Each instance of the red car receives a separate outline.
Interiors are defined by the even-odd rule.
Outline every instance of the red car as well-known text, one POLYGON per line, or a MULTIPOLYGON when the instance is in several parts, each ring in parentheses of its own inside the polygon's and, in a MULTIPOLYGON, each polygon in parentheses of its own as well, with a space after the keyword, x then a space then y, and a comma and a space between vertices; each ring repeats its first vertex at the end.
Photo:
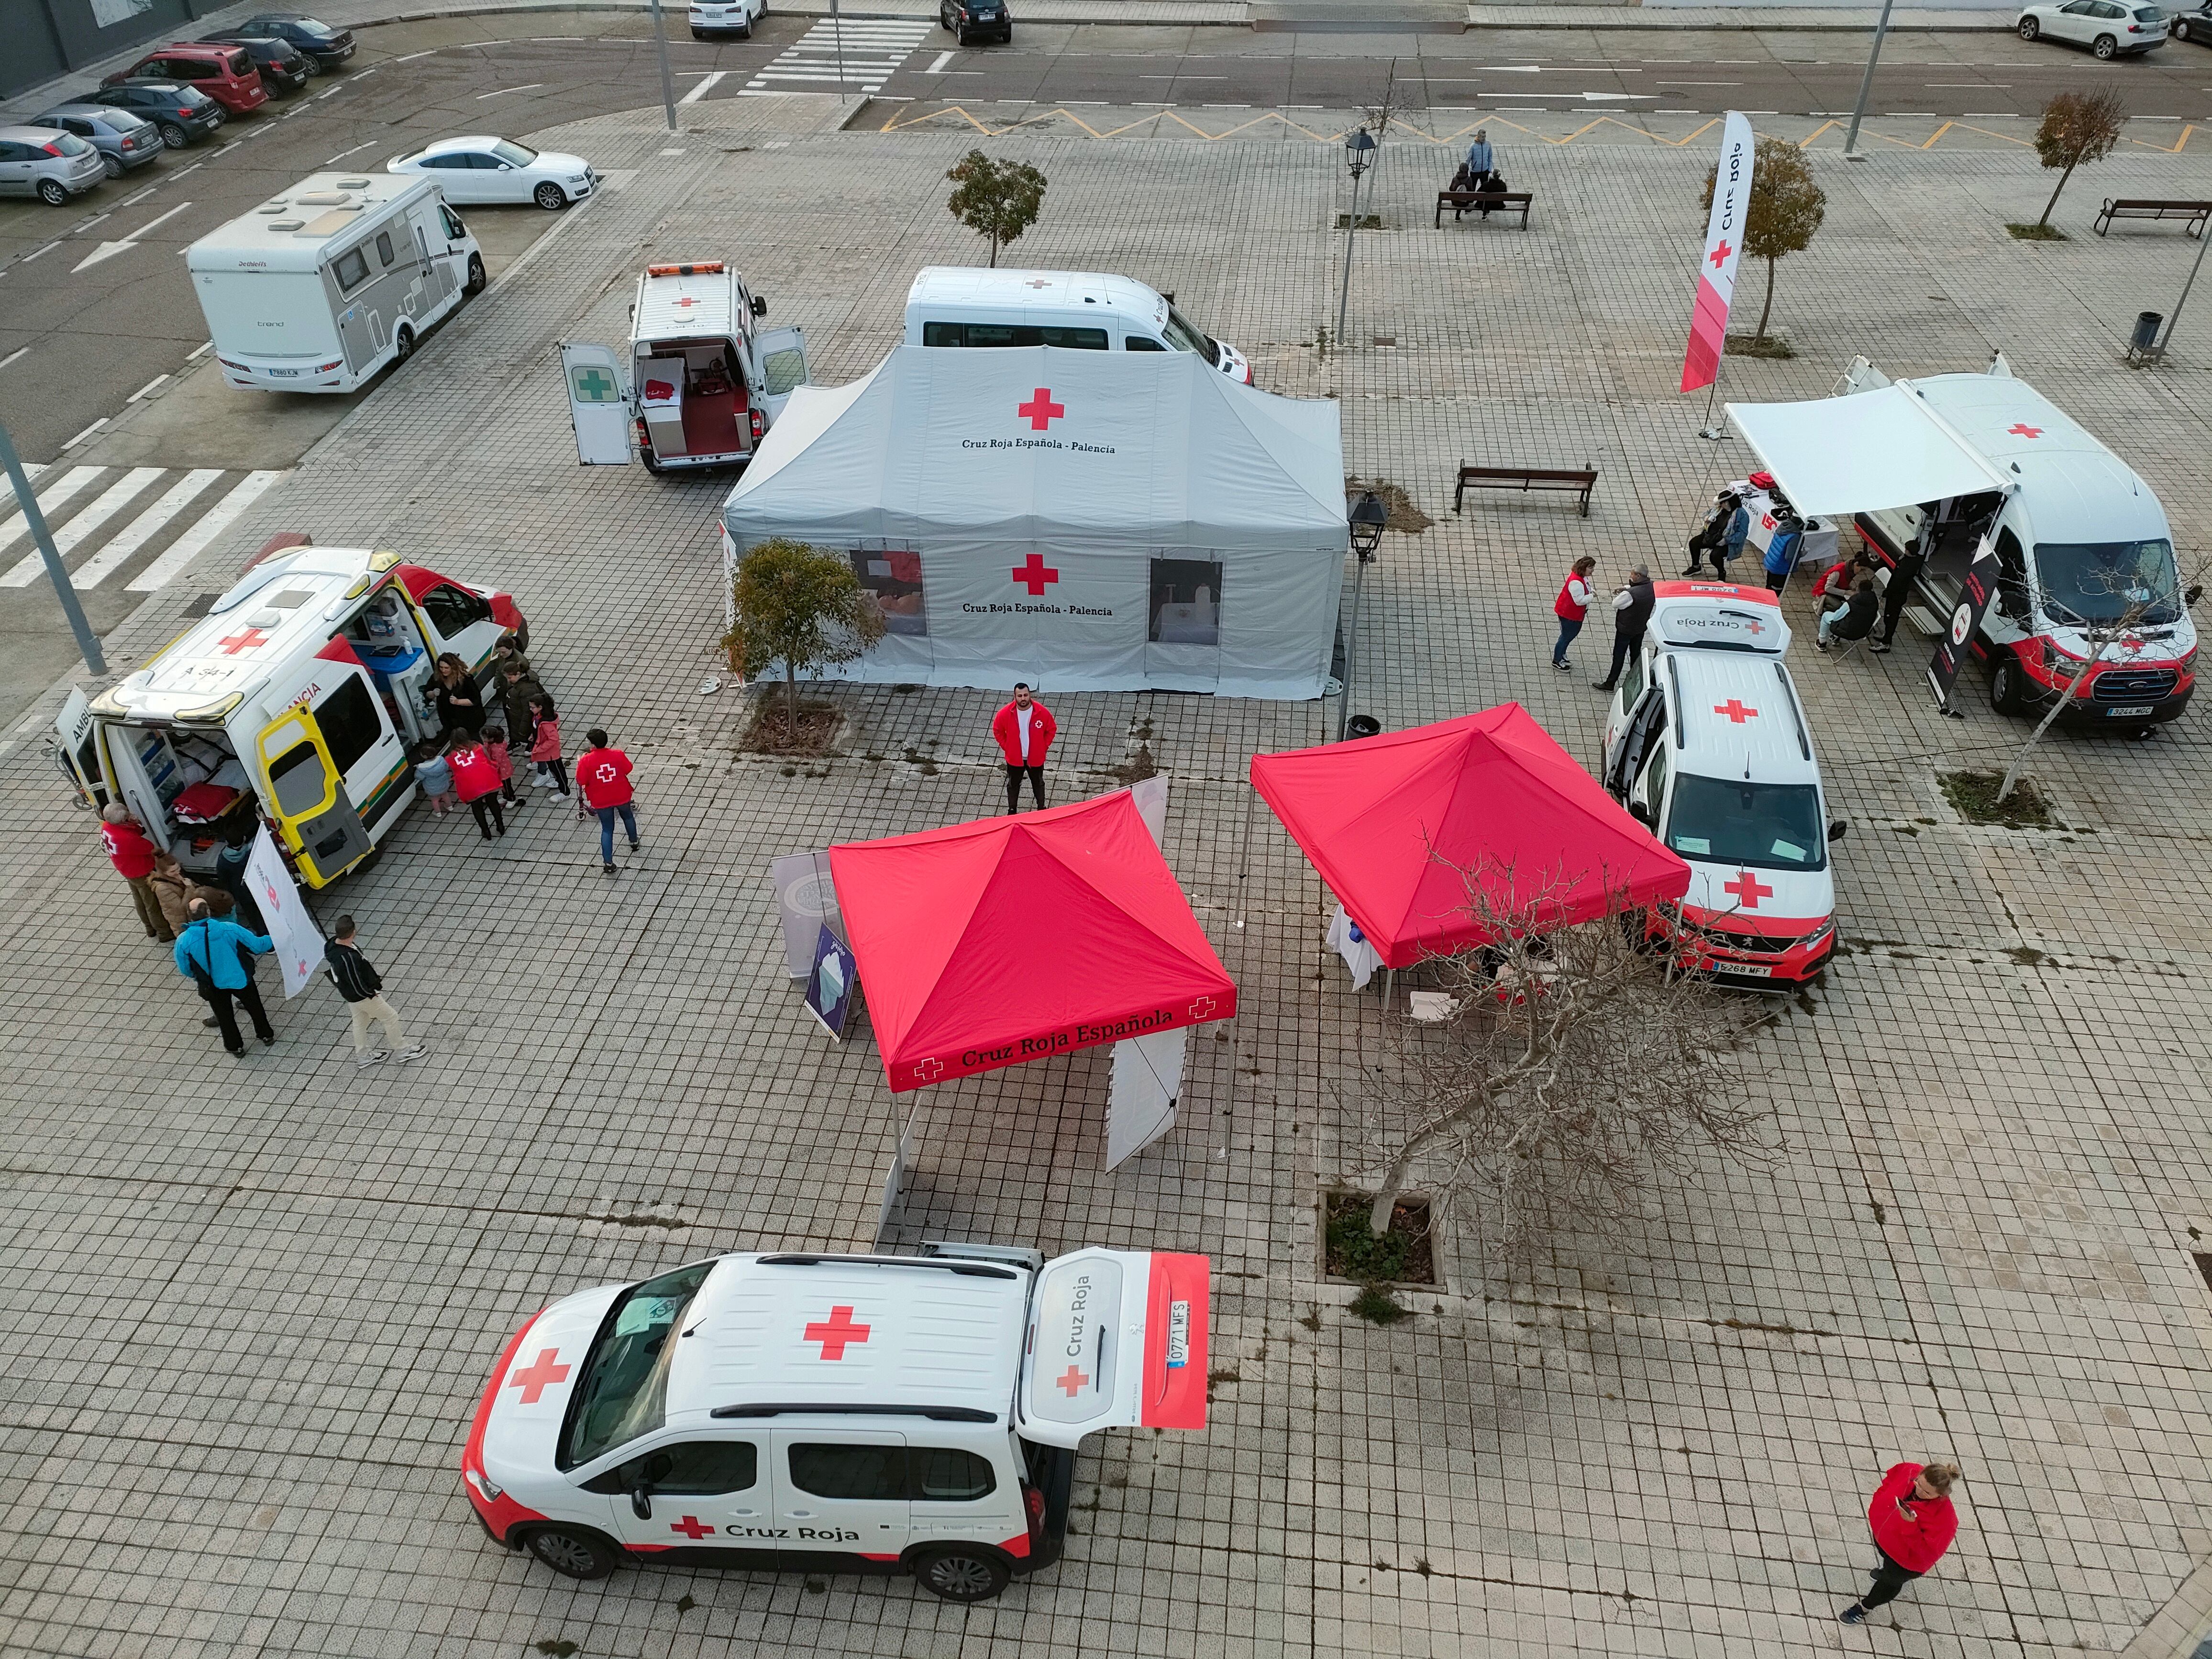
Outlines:
POLYGON ((102 86, 112 86, 127 80, 157 80, 190 85, 209 96, 232 114, 242 114, 267 102, 270 97, 252 58, 242 46, 211 44, 171 43, 148 55, 131 69, 103 78, 102 86))

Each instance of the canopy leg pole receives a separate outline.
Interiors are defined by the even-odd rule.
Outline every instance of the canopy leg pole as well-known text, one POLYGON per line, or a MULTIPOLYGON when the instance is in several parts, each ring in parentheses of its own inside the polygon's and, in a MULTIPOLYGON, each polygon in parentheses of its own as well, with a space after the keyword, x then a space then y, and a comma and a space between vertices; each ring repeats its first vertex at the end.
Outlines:
POLYGON ((895 1096, 889 1101, 889 1115, 894 1136, 893 1158, 883 1188, 873 1249, 881 1252, 893 1210, 897 1206, 903 1183, 913 1125, 918 1116, 919 1102, 902 1123, 895 1096))
POLYGON ((1395 969, 1386 967, 1382 993, 1382 1008, 1387 1013, 1391 1005, 1395 984, 1395 969))
POLYGON ((1245 930, 1249 912, 1249 863, 1253 812, 1253 799, 1256 792, 1248 786, 1245 791, 1238 865, 1238 915, 1234 927, 1240 932, 1245 930))

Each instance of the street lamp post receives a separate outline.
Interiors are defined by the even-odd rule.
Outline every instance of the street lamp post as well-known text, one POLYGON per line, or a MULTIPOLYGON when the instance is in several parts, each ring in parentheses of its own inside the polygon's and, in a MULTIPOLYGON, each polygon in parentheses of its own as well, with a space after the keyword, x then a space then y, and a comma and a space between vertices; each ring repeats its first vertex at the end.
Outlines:
POLYGON ((1388 510, 1372 489, 1364 491, 1348 511, 1351 543, 1357 556, 1354 598, 1349 627, 1346 633, 1346 666, 1341 690, 1338 741, 1345 738, 1352 692, 1358 646, 1357 633, 1365 568, 1375 560, 1381 534, 1387 524, 1388 510))
POLYGON ((4 427, 0 427, 0 465, 12 483, 24 520, 39 550, 88 670, 95 676, 107 672, 97 636, 91 630, 68 572, 57 550, 48 526, 19 457, 4 427))
POLYGON ((1893 0, 1884 0, 1844 144, 1845 160, 1863 161, 1866 156, 1857 149, 1857 142, 1880 54, 1890 22, 1893 0))
POLYGON ((663 93, 666 129, 672 133, 678 130, 666 42, 663 27, 660 0, 651 0, 651 10, 663 93))
POLYGON ((1348 303, 1348 291, 1352 255, 1352 240, 1358 217, 1359 184, 1364 173, 1368 170, 1377 143, 1363 125, 1348 137, 1344 146, 1352 179, 1352 210, 1346 221, 1346 248, 1339 313, 1338 349, 1343 350, 1348 303))
POLYGON ((2179 316, 2203 263, 2207 242, 2212 242, 2212 234, 2200 234, 2198 252, 2192 263, 2191 273, 2167 321, 2164 334, 2158 345, 2157 355, 2161 361, 2170 348, 2179 316))

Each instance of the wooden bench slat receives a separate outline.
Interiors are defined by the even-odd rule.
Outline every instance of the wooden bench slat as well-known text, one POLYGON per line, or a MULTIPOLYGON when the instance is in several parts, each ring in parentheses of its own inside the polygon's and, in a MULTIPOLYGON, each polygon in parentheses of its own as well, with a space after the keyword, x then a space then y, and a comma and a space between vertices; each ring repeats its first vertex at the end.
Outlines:
POLYGON ((1455 211, 1455 219, 1470 210, 1481 210, 1505 212, 1519 211, 1522 228, 1525 233, 1533 204, 1533 191, 1478 191, 1446 190, 1438 191, 1434 225, 1440 229, 1442 212, 1449 206, 1455 211))
POLYGON ((2106 234, 2112 222, 2118 218, 2161 221, 2170 218, 2185 220, 2186 234, 2201 238, 2209 220, 2212 220, 2212 200, 2143 198, 2106 198, 2093 228, 2101 236, 2106 234))
POLYGON ((1455 491, 1454 512, 1462 511, 1464 491, 1468 487, 1517 487, 1524 492, 1538 489, 1577 494, 1580 516, 1589 517, 1591 495, 1598 474, 1595 468, 1565 469, 1481 466, 1463 463, 1459 469, 1455 491))

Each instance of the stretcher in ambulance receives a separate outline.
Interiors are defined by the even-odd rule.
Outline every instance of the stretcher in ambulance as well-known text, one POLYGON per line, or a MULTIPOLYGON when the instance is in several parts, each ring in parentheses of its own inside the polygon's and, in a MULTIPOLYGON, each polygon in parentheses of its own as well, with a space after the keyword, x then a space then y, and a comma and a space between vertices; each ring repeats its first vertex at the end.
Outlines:
POLYGON ((585 1291, 552 1304, 507 1341, 483 1395, 464 1450, 461 1474, 469 1499, 491 1539, 573 1578, 602 1578, 624 1559, 767 1570, 904 1571, 948 1601, 981 1601, 1057 1560, 1065 1534, 1075 1450, 1086 1433, 1113 1426, 1205 1427, 1209 1262, 1197 1255, 1089 1249, 1047 1261, 1036 1251, 942 1243, 918 1256, 735 1254, 695 1263, 642 1282, 585 1291))
POLYGON ((440 732, 427 692, 435 657, 452 651, 488 683, 496 641, 527 626, 507 594, 451 580, 394 553, 296 545, 255 562, 210 611, 146 665, 93 698, 74 691, 58 720, 62 757, 82 790, 98 801, 119 800, 190 872, 210 872, 228 829, 265 819, 309 886, 323 887, 366 857, 398 821, 416 791, 408 747, 440 732))
POLYGON ((1692 884, 1679 904, 1662 902, 1643 921, 1648 934, 1658 945, 1669 940, 1683 964, 1726 981, 1777 989, 1805 982, 1824 968, 1835 946, 1834 893, 1827 848, 1846 828, 1829 820, 1805 714, 1783 659, 1790 638, 1775 594, 1741 585, 1683 580, 1658 583, 1647 635, 1621 674, 1606 727, 1605 786, 1691 866, 1692 884))

